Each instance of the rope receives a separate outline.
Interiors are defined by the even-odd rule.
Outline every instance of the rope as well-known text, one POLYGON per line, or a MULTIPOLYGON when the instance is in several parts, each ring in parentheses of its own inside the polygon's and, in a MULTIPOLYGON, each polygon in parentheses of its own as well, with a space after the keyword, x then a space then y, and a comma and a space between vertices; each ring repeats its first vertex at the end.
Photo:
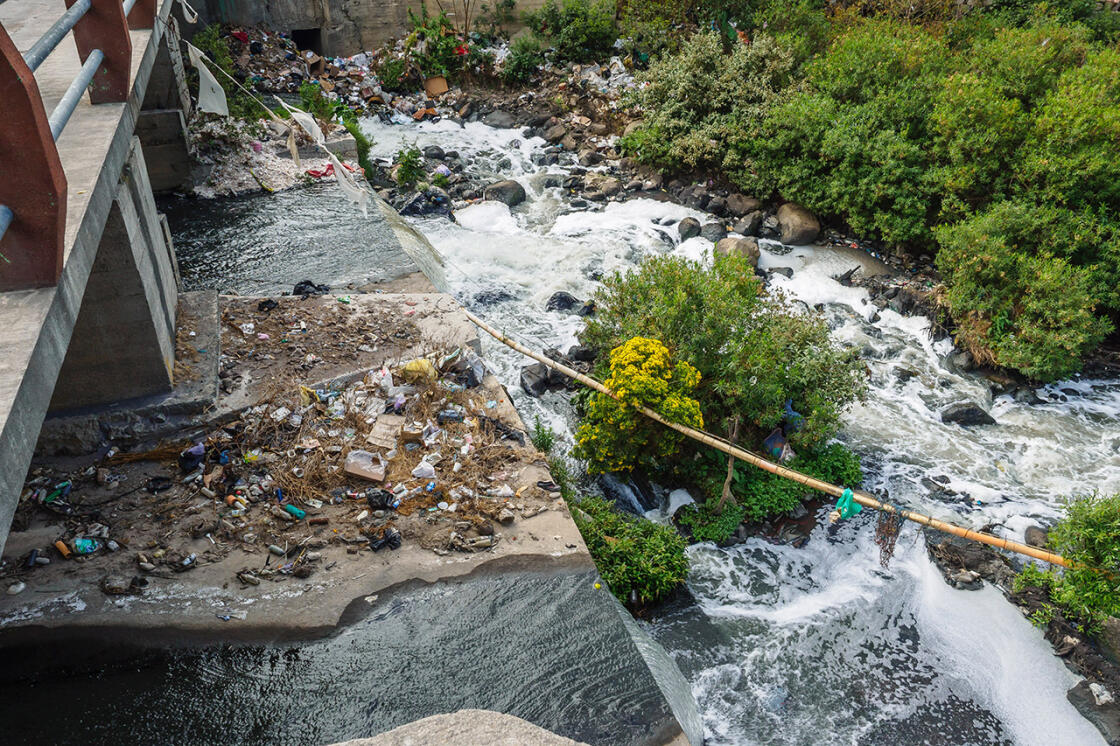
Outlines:
POLYGON ((738 447, 726 440, 715 435, 669 421, 652 409, 625 401, 599 381, 550 359, 514 341, 464 308, 463 312, 469 320, 496 339, 517 351, 595 390, 625 403, 649 418, 686 436, 778 476, 801 484, 814 490, 839 498, 851 497, 851 501, 861 506, 897 515, 902 518, 966 539, 1027 556, 1049 563, 1069 568, 1072 564, 1063 557, 1052 552, 941 521, 930 516, 883 503, 864 491, 843 488, 793 470, 738 447))

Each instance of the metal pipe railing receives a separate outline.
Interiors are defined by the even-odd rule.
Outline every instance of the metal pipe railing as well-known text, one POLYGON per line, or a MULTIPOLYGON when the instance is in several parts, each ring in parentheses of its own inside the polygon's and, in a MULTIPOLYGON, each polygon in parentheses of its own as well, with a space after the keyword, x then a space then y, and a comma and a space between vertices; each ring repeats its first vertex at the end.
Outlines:
POLYGON ((127 17, 131 11, 137 0, 124 0, 123 4, 123 8, 124 14, 127 17))
POLYGON ((57 141, 78 103, 90 84, 104 58, 103 52, 99 49, 95 49, 88 56, 80 71, 50 115, 48 121, 53 140, 57 141))
POLYGON ((32 47, 24 56, 24 60, 33 73, 91 7, 92 0, 79 0, 68 9, 32 47))
POLYGON ((14 217, 12 210, 6 205, 0 204, 0 240, 2 240, 14 217))

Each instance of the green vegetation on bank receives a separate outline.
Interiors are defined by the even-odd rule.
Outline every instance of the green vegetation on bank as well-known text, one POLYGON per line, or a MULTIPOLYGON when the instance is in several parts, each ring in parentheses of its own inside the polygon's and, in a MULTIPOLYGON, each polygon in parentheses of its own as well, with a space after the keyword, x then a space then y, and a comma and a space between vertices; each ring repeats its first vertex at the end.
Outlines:
POLYGON ((623 513, 603 498, 587 496, 572 505, 572 514, 600 574, 616 597, 624 603, 635 601, 646 604, 662 600, 684 582, 688 571, 688 561, 685 552, 687 544, 674 528, 623 513))
POLYGON ((727 13, 749 42, 704 30, 652 63, 631 101, 643 111, 643 125, 624 139, 623 147, 638 159, 668 172, 716 172, 754 196, 799 202, 819 214, 894 247, 938 254, 936 263, 946 282, 943 305, 955 323, 958 342, 982 362, 1012 368, 1043 382, 1069 376, 1114 328, 1120 316, 1120 162, 1114 148, 1120 137, 1120 16, 1095 11, 1092 3, 1047 4, 997 0, 984 9, 963 13, 952 2, 852 2, 833 5, 807 0, 732 3, 727 13))
POLYGON ((1036 615, 1036 621, 1047 624, 1054 610, 1060 611, 1066 618, 1079 624, 1090 634, 1099 633, 1103 623, 1109 616, 1120 616, 1120 591, 1117 586, 1120 575, 1120 494, 1110 496, 1093 495, 1069 500, 1064 505, 1065 516, 1052 527, 1049 533, 1049 547, 1072 562, 1074 567, 1062 570, 1055 568, 1045 571, 1035 564, 1028 564, 1016 579, 1014 588, 1017 593, 1029 586, 1040 587, 1046 590, 1053 606, 1036 615))
POLYGON ((664 483, 693 485, 705 498, 703 504, 680 515, 696 540, 725 541, 743 519, 758 521, 793 509, 807 493, 804 488, 738 462, 727 482, 727 458, 709 447, 684 438, 637 413, 630 404, 642 404, 679 423, 705 429, 756 450, 776 428, 783 427, 794 450, 791 466, 836 483, 857 487, 863 478, 857 458, 841 445, 827 443, 838 431, 842 410, 864 396, 867 382, 856 354, 843 350, 830 339, 823 319, 764 289, 747 258, 732 255, 715 258, 711 267, 676 257, 652 257, 630 273, 608 276, 596 296, 597 312, 588 322, 582 340, 600 351, 596 374, 623 397, 621 402, 596 392, 585 396, 584 416, 577 435, 577 455, 587 459, 591 471, 642 471, 664 483))

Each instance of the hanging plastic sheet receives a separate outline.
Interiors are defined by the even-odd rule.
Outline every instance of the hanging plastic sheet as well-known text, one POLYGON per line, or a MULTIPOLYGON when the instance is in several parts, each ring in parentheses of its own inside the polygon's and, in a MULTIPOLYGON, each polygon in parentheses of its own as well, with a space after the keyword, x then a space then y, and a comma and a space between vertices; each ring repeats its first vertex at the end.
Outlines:
POLYGON ((357 183, 348 171, 338 160, 334 154, 328 151, 327 155, 334 168, 335 177, 341 189, 348 199, 358 205, 362 211, 364 217, 368 217, 368 207, 370 196, 370 191, 357 183))
POLYGON ((314 143, 320 146, 324 146, 325 140, 323 133, 317 124, 313 116, 295 107, 290 106, 277 96, 277 101, 289 112, 292 118, 312 139, 314 143))
POLYGON ((205 56, 203 52, 187 42, 188 53, 191 65, 198 70, 200 78, 198 100, 198 108, 202 111, 217 114, 224 116, 229 116, 228 107, 224 91, 203 61, 205 56))

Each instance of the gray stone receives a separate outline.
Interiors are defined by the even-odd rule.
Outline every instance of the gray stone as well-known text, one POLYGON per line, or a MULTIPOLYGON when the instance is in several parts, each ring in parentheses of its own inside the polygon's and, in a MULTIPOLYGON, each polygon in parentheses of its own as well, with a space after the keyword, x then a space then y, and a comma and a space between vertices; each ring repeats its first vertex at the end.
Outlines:
POLYGON ((546 311, 576 311, 577 307, 582 306, 584 302, 569 293, 562 291, 557 291, 547 300, 546 307, 546 311))
POLYGON ((727 230, 721 223, 713 222, 702 225, 700 236, 713 242, 717 242, 727 236, 727 230))
POLYGON ((976 404, 968 402, 962 402, 950 405, 941 412, 941 418, 943 423, 955 423, 964 426, 992 425, 997 423, 989 413, 976 404))
POLYGON ((1103 735, 1107 743, 1112 744, 1120 743, 1120 706, 1115 701, 1111 702, 1098 704, 1097 699, 1088 680, 1083 680, 1067 692, 1067 699, 1079 713, 1095 726, 1103 735))
POLYGON ((496 110, 482 116, 482 122, 490 126, 498 128, 512 128, 516 126, 516 121, 514 116, 504 111, 496 110))
POLYGON ((540 362, 525 366, 521 369, 520 382, 522 389, 531 396, 538 397, 544 394, 548 389, 548 368, 540 362))
POLYGON ((526 193, 524 187, 516 181, 512 180, 505 180, 490 184, 484 188, 483 193, 484 199, 500 201, 512 207, 522 203, 526 198, 526 193))
POLYGON ((1041 548, 1046 548, 1048 543, 1048 533, 1046 529, 1033 525, 1026 528, 1025 533, 1025 543, 1030 546, 1041 548))
POLYGON ((777 216, 780 229, 780 236, 782 243, 800 245, 810 243, 816 239, 820 232, 820 222, 809 210, 795 203, 785 203, 778 209, 777 216))
POLYGON ((746 257, 752 266, 757 266, 760 254, 757 238, 726 237, 719 240, 716 245, 715 250, 716 254, 722 256, 727 256, 733 254, 746 257))
POLYGON ((558 143, 567 133, 567 128, 561 124, 557 124, 548 128, 543 134, 543 138, 550 143, 558 143))
POLYGON ((789 267, 775 267, 770 270, 774 274, 779 274, 784 276, 788 278, 792 278, 794 273, 793 269, 789 267))
POLYGON ((735 217, 740 217, 759 210, 761 206, 761 201, 755 198, 736 193, 729 196, 726 200, 726 208, 728 213, 735 217))
POLYGON ((698 236, 701 232, 701 225, 697 219, 690 217, 685 217, 678 225, 678 232, 682 241, 698 236))
POLYGON ((735 224, 733 228, 734 232, 738 233, 745 236, 756 236, 763 220, 763 212, 755 210, 747 214, 735 224))
POLYGON ((423 148, 423 154, 425 158, 436 160, 445 160, 446 155, 443 149, 437 145, 430 145, 423 148))
POLYGON ((508 508, 502 508, 498 515, 498 519, 500 523, 508 525, 513 523, 516 517, 513 511, 508 508))

